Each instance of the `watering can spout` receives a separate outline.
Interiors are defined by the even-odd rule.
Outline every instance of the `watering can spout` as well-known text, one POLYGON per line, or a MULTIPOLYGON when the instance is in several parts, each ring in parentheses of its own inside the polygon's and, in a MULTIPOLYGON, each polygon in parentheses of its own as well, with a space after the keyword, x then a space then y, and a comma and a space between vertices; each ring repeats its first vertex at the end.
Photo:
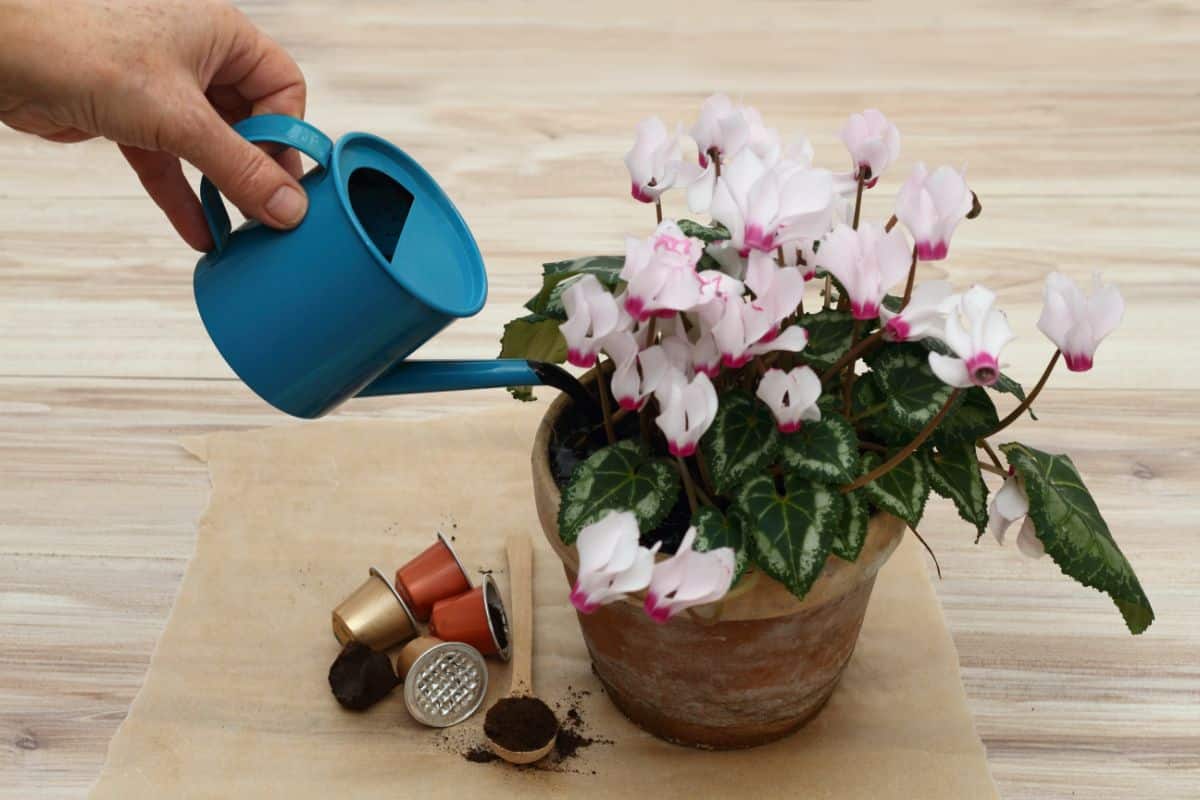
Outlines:
POLYGON ((537 385, 551 386, 569 394, 586 413, 598 416, 600 412, 595 400, 570 373, 555 364, 519 359, 486 359, 482 360, 402 360, 384 372, 357 394, 362 397, 537 385))
POLYGON ((491 359, 487 360, 403 360, 392 366, 359 392, 359 396, 376 396, 534 385, 542 383, 532 363, 521 359, 491 359))

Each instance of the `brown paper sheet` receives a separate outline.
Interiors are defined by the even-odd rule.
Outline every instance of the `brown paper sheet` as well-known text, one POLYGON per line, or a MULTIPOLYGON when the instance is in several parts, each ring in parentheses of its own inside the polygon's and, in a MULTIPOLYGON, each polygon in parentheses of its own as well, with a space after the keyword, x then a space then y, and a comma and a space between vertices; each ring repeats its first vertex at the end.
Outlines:
MULTIPOLYGON (((540 409, 525 407, 499 413, 426 423, 324 421, 249 433, 217 434, 185 445, 210 465, 213 499, 200 524, 196 551, 142 688, 112 743, 92 798, 188 797, 379 798, 595 797, 654 798, 752 797, 973 799, 997 796, 960 684, 956 652, 911 536, 880 574, 857 651, 824 713, 794 737, 755 750, 721 753, 695 751, 660 742, 629 723, 611 706, 591 672, 563 575, 537 524, 530 488, 529 447, 540 409), (366 713, 343 712, 329 692, 325 674, 338 649, 330 629, 330 610, 377 565, 386 573, 428 544, 438 529, 448 533, 469 569, 492 568, 505 593, 503 541, 511 533, 528 532, 535 544, 535 677, 539 694, 551 701, 566 699, 569 686, 590 691, 581 707, 589 735, 613 741, 588 747, 552 772, 466 762, 460 753, 481 739, 482 714, 443 735, 409 720, 398 691, 366 713)), ((493 663, 489 702, 508 688, 507 667, 493 663)))

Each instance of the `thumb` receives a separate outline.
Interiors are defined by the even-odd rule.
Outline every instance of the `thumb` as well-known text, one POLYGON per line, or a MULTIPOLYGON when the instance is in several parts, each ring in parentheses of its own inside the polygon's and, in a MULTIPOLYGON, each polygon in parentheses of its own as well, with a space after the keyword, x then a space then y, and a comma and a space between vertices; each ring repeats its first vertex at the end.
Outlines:
POLYGON ((170 149, 196 167, 215 184, 225 196, 245 214, 271 227, 286 229, 294 227, 302 221, 308 209, 307 197, 297 181, 276 160, 238 134, 205 101, 200 123, 181 133, 176 141, 169 141, 170 149))

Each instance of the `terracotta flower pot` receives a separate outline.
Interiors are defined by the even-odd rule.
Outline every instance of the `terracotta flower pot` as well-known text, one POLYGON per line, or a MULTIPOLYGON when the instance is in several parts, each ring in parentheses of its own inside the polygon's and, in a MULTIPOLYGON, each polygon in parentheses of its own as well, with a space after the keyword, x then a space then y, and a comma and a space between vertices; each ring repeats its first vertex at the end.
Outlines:
MULTIPOLYGON (((620 601, 578 618, 594 669, 613 702, 626 716, 652 734, 676 743, 705 748, 726 749, 750 747, 773 741, 797 730, 818 713, 832 693, 855 647, 876 575, 903 536, 904 522, 882 512, 872 518, 863 551, 853 564, 831 556, 807 596, 799 601, 781 584, 760 572, 750 571, 721 603, 695 609, 660 625, 645 615, 640 598, 620 601)), ((532 460, 534 492, 540 520, 548 541, 563 561, 568 584, 575 582, 576 548, 563 545, 556 526, 561 495, 550 470, 549 453, 555 422, 571 402, 563 395, 548 410, 535 437, 532 460)))

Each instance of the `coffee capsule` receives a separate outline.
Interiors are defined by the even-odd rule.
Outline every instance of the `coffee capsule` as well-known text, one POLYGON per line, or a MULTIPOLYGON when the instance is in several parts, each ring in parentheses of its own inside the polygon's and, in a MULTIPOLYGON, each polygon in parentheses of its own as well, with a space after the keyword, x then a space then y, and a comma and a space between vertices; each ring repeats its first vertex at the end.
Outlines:
POLYGON ((425 621, 429 619, 434 603, 442 599, 455 596, 471 589, 471 583, 468 574, 444 535, 438 532, 436 542, 397 570, 395 576, 395 587, 419 621, 425 621))
POLYGON ((404 600, 378 569, 371 567, 367 581, 362 584, 332 612, 333 631, 339 643, 344 645, 352 641, 365 645, 375 650, 383 650, 411 639, 417 634, 416 620, 404 600))
POLYGON ((447 727, 463 722, 478 711, 488 690, 488 672, 486 662, 480 652, 469 645, 458 642, 445 642, 432 637, 422 636, 406 644, 399 654, 396 671, 404 680, 404 695, 406 708, 415 720, 430 727, 447 727))
POLYGON ((455 597, 439 601, 434 605, 430 622, 430 633, 443 640, 463 642, 471 645, 485 655, 495 655, 507 661, 510 654, 510 636, 507 616, 499 590, 491 576, 486 576, 483 585, 455 597))

